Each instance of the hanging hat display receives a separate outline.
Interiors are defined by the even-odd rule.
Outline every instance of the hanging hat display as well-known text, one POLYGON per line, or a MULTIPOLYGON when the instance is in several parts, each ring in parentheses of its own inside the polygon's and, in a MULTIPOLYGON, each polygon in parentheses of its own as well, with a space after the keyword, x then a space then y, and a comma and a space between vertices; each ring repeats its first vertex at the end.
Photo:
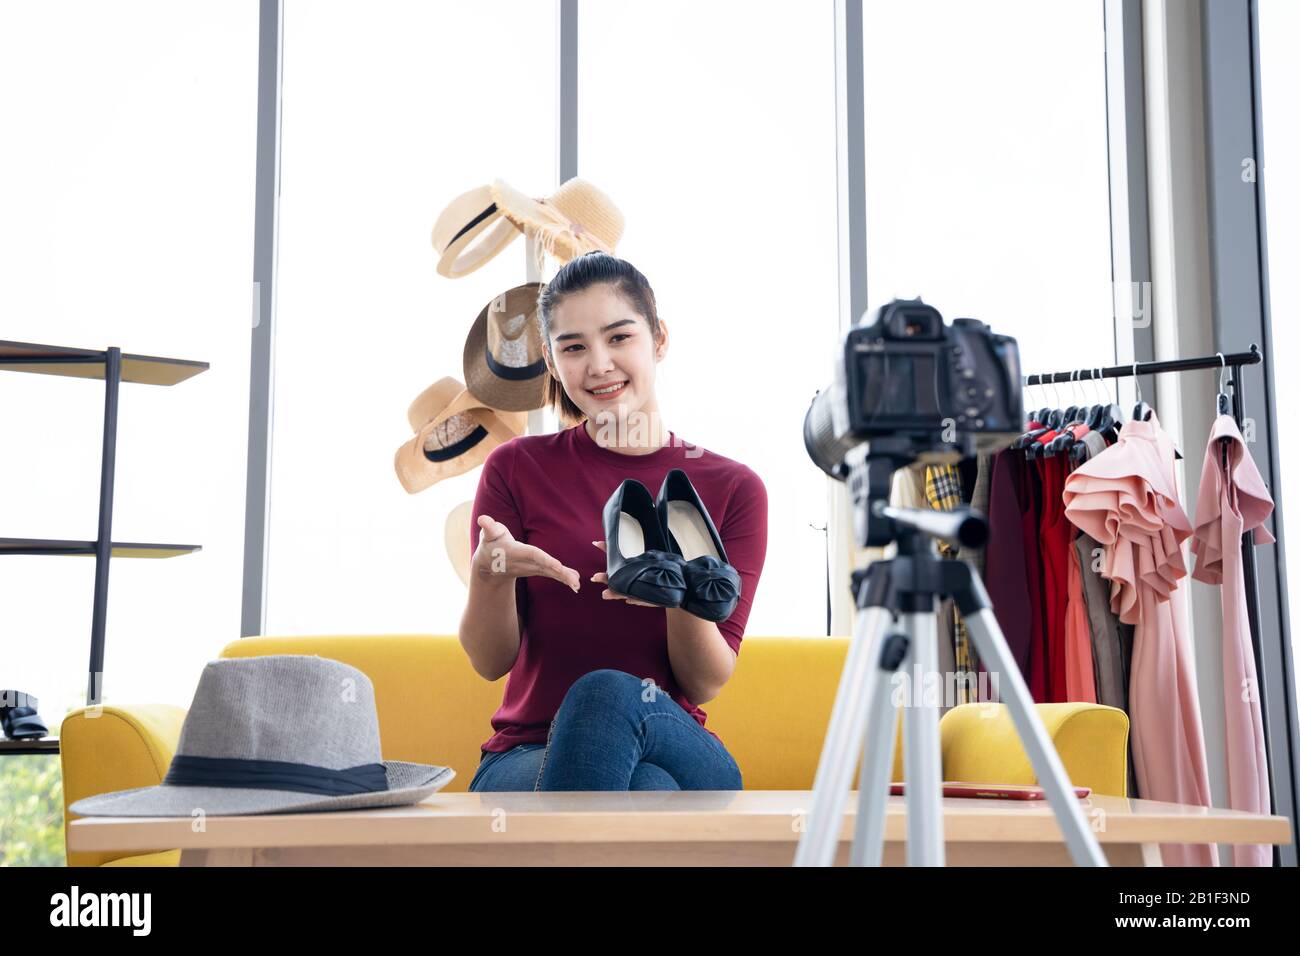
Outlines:
POLYGON ((613 254, 624 229, 624 217, 607 195, 586 180, 575 177, 564 183, 549 197, 534 200, 499 178, 490 186, 477 187, 456 197, 440 214, 432 232, 432 244, 440 256, 437 273, 453 279, 468 275, 486 264, 528 228, 532 229, 546 251, 562 263, 587 252, 599 250, 613 254))
POLYGON ((457 196, 439 215, 432 232, 432 245, 440 255, 437 272, 449 278, 457 278, 472 273, 484 265, 522 234, 522 230, 511 220, 505 217, 492 198, 491 187, 484 185, 457 196))
POLYGON ((499 411, 484 404, 452 377, 445 377, 431 385, 414 400, 408 410, 408 420, 416 435, 397 450, 393 463, 399 480, 407 492, 414 494, 446 478, 461 474, 482 463, 493 448, 523 433, 528 422, 525 412, 499 411))
POLYGON ((492 198, 497 208, 521 229, 531 229, 547 252, 562 264, 585 253, 599 250, 613 255, 624 230, 624 216, 608 196, 588 181, 575 177, 562 184, 551 196, 543 199, 531 199, 499 178, 491 186, 492 198))
POLYGON ((537 306, 542 283, 530 282, 513 288, 495 297, 482 309, 469 332, 464 346, 463 365, 466 386, 473 395, 491 408, 512 411, 528 411, 545 406, 545 386, 547 373, 537 306))

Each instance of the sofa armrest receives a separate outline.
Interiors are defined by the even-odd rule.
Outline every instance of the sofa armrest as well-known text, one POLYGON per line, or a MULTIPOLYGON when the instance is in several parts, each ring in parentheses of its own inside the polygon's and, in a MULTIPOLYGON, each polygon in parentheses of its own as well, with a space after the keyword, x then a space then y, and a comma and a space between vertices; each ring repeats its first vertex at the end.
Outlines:
MULTIPOLYGON (((1104 705, 1077 702, 1034 704, 1037 711, 1073 785, 1090 787, 1094 793, 1126 796, 1129 719, 1124 710, 1104 705)), ((944 780, 1034 785, 1038 782, 1005 703, 970 703, 951 708, 939 722, 944 780)))
MULTIPOLYGON (((125 706, 84 707, 71 711, 60 725, 60 756, 63 784, 65 842, 68 823, 80 816, 68 811, 68 806, 85 797, 122 790, 159 785, 166 774, 178 744, 187 709, 169 704, 141 704, 125 706)), ((67 852, 68 866, 97 866, 133 855, 113 852, 67 852)))

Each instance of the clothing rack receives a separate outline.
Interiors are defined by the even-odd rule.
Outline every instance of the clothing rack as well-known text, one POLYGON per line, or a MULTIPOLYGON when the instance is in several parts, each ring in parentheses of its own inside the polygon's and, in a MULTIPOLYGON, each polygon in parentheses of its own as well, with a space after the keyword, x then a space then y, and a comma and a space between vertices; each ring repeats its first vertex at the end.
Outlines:
MULTIPOLYGON (((1231 370, 1230 384, 1233 416, 1239 429, 1243 425, 1244 403, 1241 370, 1243 366, 1262 363, 1264 357, 1257 345, 1252 343, 1249 351, 1173 360, 1135 363, 1131 365, 1027 375, 1022 377, 1022 385, 1071 383, 1102 378, 1119 378, 1140 375, 1222 368, 1231 370)), ((1270 775, 1272 779, 1273 761, 1272 736, 1268 729, 1268 717, 1262 656, 1260 647, 1259 602, 1254 534, 1252 529, 1243 535, 1242 546, 1249 625, 1251 632, 1261 710, 1265 724, 1266 751, 1270 775)))
POLYGON ((1263 356, 1257 345, 1252 344, 1247 352, 1220 354, 1195 358, 1135 363, 1126 365, 1027 375, 1022 377, 1022 385, 1068 383, 1106 378, 1117 378, 1151 374, 1231 367, 1235 418, 1241 424, 1241 405, 1240 366, 1258 364, 1263 361, 1263 356))

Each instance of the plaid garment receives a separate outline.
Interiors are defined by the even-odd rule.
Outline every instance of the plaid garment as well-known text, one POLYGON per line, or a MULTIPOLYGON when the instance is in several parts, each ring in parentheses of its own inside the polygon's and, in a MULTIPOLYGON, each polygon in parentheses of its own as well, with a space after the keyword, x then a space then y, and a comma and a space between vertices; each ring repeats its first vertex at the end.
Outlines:
MULTIPOLYGON (((959 676, 955 690, 955 699, 957 704, 973 702, 977 696, 974 684, 978 676, 978 661, 963 619, 954 605, 954 658, 956 670, 959 676)), ((962 488, 959 468, 954 465, 927 466, 925 483, 927 501, 934 510, 951 510, 962 504, 962 488)), ((940 541, 938 545, 939 553, 947 558, 957 558, 957 550, 946 542, 940 541)))
POLYGON ((951 510, 963 504, 961 494, 962 489, 959 469, 954 465, 945 465, 941 466, 926 466, 926 496, 931 507, 936 510, 951 510))

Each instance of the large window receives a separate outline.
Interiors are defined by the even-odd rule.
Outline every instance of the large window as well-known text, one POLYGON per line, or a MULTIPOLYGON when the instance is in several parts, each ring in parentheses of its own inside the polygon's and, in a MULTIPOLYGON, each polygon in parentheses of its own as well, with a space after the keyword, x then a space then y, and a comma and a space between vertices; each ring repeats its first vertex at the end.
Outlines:
POLYGON ((496 294, 525 281, 525 247, 522 238, 482 269, 455 280, 438 275, 430 237, 436 217, 453 198, 500 176, 529 195, 546 195, 555 182, 555 5, 518 0, 471 3, 357 3, 287 0, 284 15, 282 154, 266 630, 272 634, 335 633, 456 633, 466 594, 447 557, 443 534, 448 513, 473 496, 481 469, 447 479, 411 496, 394 474, 393 453, 413 436, 406 415, 409 403, 430 384, 448 375, 461 380, 465 336, 478 313, 496 294))
POLYGON ((1025 373, 1071 370, 1115 362, 1112 313, 1103 8, 1100 0, 1042 3, 1035 0, 913 0, 907 3, 864 3, 868 289, 873 307, 893 297, 921 297, 949 319, 968 315, 1018 339, 1025 373))
MULTIPOLYGON (((1300 335, 1294 317, 1300 314, 1300 281, 1294 265, 1300 260, 1300 133, 1295 122, 1295 100, 1300 88, 1300 63, 1293 54, 1300 39, 1300 5, 1282 0, 1260 0, 1258 10, 1264 161, 1261 179, 1265 186, 1267 252, 1275 395, 1280 473, 1278 486, 1271 490, 1279 501, 1300 502, 1300 433, 1291 410, 1300 407, 1300 382, 1286 371, 1290 358, 1300 352, 1300 335)), ((1300 511, 1286 511, 1289 535, 1281 541, 1291 581, 1300 579, 1300 511)), ((1296 679, 1300 683, 1300 598, 1293 594, 1288 600, 1296 679)))
MULTIPOLYGON (((456 281, 437 275, 429 234, 439 212, 455 196, 500 176, 530 195, 546 195, 556 183, 556 6, 515 0, 478 4, 348 3, 290 0, 285 4, 281 164, 266 632, 454 632, 465 597, 443 545, 447 515, 474 495, 478 469, 408 496, 393 473, 393 451, 410 437, 405 408, 429 383, 460 374, 465 333, 482 306, 526 277, 522 240, 482 269, 456 281)), ((110 592, 106 697, 189 700, 202 664, 239 633, 257 90, 257 5, 156 3, 5 8, 0 65, 8 87, 41 94, 6 98, 4 175, 5 338, 206 359, 212 370, 174 389, 123 386, 115 531, 118 538, 201 543, 202 553, 164 562, 114 561, 110 592)), ((579 172, 612 196, 628 220, 619 251, 651 278, 673 343, 660 372, 660 401, 669 427, 686 439, 751 466, 767 484, 770 507, 768 560, 749 624, 750 634, 819 634, 825 630, 825 479, 803 450, 802 421, 813 393, 828 384, 838 321, 833 8, 829 3, 582 3, 579 34, 579 172)), ((919 293, 950 317, 970 314, 1020 338, 1028 371, 1111 361, 1101 5, 1090 0, 1062 6, 866 5, 868 276, 871 303, 919 293)), ((90 537, 94 534, 103 384, 1 374, 4 535, 90 537)), ((39 645, 6 680, 49 700, 76 704, 84 688, 93 576, 90 560, 8 558, 0 582, 2 629, 39 645)))
MULTIPOLYGON (((86 2, 0 6, 0 123, 0 263, 0 338, 207 361, 211 369, 174 387, 121 385, 113 530, 116 540, 200 544, 201 552, 162 560, 114 558, 110 565, 103 702, 167 701, 188 707, 202 666, 238 635, 242 560, 256 135, 258 7, 252 2, 86 2)), ((0 371, 0 536, 87 539, 96 537, 104 382, 0 371)), ((0 684, 36 695, 52 734, 68 709, 85 703, 94 581, 93 557, 0 557, 0 684)))
POLYGON ((834 24, 831 3, 582 2, 579 17, 579 153, 581 174, 608 192, 628 219, 619 253, 648 276, 670 335, 669 354, 659 367, 657 391, 667 426, 684 439, 750 466, 763 480, 769 493, 767 561, 746 629, 749 634, 825 634, 826 571, 825 522, 826 478, 803 449, 802 424, 811 399, 832 378, 831 351, 837 328, 834 24))
MULTIPOLYGON (((267 628, 270 633, 455 631, 465 594, 446 557, 443 530, 448 513, 475 493, 478 468, 410 497, 392 474, 392 452, 409 437, 405 407, 428 383, 459 372, 465 332, 485 302, 526 278, 522 241, 480 271, 453 281, 436 274, 428 234, 438 213, 456 194, 501 176, 531 195, 546 195, 555 184, 555 6, 521 1, 471 5, 379 4, 358 19, 351 4, 289 1, 285 11, 282 173, 267 628)), ((612 197, 628 223, 618 251, 651 279, 672 343, 659 372, 659 398, 668 426, 682 438, 753 467, 769 488, 768 561, 747 629, 752 634, 824 634, 826 480, 803 449, 802 422, 811 397, 830 380, 838 325, 833 6, 792 3, 585 3, 579 7, 578 172, 612 197)), ((1046 12, 1033 4, 998 5, 976 17, 961 5, 867 8, 868 266, 871 302, 920 293, 950 316, 974 315, 1020 338, 1029 369, 1113 360, 1101 4, 1089 0, 1046 12)))

